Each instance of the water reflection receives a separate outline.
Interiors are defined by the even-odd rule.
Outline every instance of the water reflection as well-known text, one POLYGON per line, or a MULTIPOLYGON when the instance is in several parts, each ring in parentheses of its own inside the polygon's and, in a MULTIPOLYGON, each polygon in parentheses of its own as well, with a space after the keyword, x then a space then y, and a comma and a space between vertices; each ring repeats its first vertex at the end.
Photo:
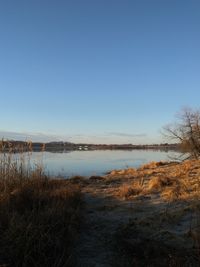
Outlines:
POLYGON ((171 151, 140 150, 125 151, 123 150, 100 150, 96 151, 74 151, 66 153, 37 152, 33 152, 25 156, 29 157, 32 164, 42 164, 45 169, 45 172, 51 175, 60 175, 66 177, 74 175, 82 175, 86 176, 95 175, 102 175, 109 171, 114 169, 118 169, 130 167, 137 167, 148 162, 152 161, 171 160, 170 157, 178 156, 179 153, 171 151))

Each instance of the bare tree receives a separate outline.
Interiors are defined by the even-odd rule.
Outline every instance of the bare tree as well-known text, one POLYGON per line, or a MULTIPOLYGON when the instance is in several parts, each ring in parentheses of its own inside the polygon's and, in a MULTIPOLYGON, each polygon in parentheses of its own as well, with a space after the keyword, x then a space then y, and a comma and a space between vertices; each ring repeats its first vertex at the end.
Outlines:
POLYGON ((171 139, 179 142, 183 150, 188 152, 190 156, 190 158, 200 158, 200 110, 196 110, 189 108, 185 108, 181 110, 181 112, 177 115, 177 119, 175 123, 167 125, 168 126, 163 127, 163 135, 171 139))

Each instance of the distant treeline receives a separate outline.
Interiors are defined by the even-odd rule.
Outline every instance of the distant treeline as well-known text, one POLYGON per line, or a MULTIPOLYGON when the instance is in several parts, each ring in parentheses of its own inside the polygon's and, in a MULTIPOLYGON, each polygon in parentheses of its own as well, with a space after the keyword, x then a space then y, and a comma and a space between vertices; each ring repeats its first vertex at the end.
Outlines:
POLYGON ((51 142, 45 143, 35 142, 27 141, 29 142, 17 141, 12 141, 14 140, 7 141, 3 140, 1 141, 0 142, 0 150, 3 151, 17 152, 24 151, 58 151, 62 151, 69 150, 67 151, 80 150, 125 150, 144 149, 169 150, 178 150, 180 149, 180 145, 176 143, 174 144, 170 144, 166 143, 162 144, 140 145, 126 144, 95 144, 79 143, 77 144, 69 142, 51 142))

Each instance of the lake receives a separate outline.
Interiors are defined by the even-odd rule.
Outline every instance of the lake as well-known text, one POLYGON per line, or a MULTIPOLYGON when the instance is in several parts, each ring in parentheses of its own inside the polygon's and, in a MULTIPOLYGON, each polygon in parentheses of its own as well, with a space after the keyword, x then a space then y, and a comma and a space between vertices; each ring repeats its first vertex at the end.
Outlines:
POLYGON ((151 161, 169 161, 171 156, 172 157, 180 155, 176 152, 172 151, 144 150, 98 150, 94 151, 73 151, 60 153, 44 152, 33 152, 29 155, 32 164, 42 164, 47 174, 55 176, 61 176, 68 177, 74 175, 81 175, 85 176, 98 175, 102 175, 114 169, 121 169, 131 167, 138 167, 142 165, 151 161))

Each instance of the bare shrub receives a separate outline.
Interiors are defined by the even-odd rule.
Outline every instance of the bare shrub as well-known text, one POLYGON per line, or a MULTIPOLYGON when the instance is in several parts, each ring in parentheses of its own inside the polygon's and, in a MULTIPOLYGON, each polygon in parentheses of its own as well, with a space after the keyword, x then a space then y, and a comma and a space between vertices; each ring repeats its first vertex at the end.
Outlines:
POLYGON ((174 141, 174 140, 179 142, 183 151, 188 152, 190 158, 196 158, 196 159, 200 157, 200 111, 198 110, 194 110, 190 108, 184 108, 177 116, 177 121, 164 127, 163 128, 163 135, 168 138, 174 141))

